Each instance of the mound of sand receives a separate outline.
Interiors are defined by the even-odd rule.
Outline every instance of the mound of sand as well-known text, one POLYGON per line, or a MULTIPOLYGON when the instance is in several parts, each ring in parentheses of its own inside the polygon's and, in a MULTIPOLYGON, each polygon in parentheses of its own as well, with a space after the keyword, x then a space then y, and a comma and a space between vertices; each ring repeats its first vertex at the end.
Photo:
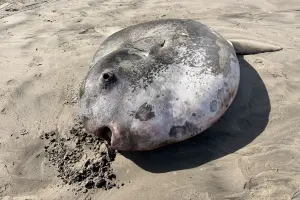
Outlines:
POLYGON ((62 139, 58 132, 53 131, 49 133, 46 133, 39 138, 48 140, 48 144, 44 147, 46 152, 45 156, 47 157, 51 164, 57 167, 58 175, 63 181, 63 183, 71 185, 76 184, 77 191, 82 191, 86 193, 88 189, 97 188, 110 189, 114 187, 120 187, 114 183, 116 177, 111 166, 111 162, 115 160, 116 152, 110 149, 106 142, 92 136, 84 131, 83 125, 79 121, 70 131, 70 136, 62 139))

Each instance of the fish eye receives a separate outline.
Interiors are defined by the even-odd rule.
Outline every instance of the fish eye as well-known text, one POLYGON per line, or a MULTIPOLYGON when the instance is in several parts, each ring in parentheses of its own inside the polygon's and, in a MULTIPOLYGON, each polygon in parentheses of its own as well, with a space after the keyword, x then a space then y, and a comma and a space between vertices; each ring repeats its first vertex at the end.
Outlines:
POLYGON ((109 85, 112 83, 116 82, 116 77, 114 73, 110 72, 104 72, 101 76, 103 83, 108 86, 109 85))
POLYGON ((104 80, 108 80, 110 77, 111 76, 107 73, 105 73, 104 72, 103 77, 104 80))

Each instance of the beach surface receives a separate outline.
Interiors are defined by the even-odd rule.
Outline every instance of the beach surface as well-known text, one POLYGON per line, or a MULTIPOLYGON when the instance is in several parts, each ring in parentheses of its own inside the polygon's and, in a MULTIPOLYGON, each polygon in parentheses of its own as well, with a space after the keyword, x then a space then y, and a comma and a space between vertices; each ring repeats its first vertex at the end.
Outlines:
POLYGON ((0 199, 7 200, 97 199, 114 200, 218 200, 223 199, 240 200, 295 200, 300 199, 300 54, 300 0, 213 0, 182 1, 160 0, 44 0, 0 0, 0 181, 0 199), (63 136, 67 135, 74 125, 78 112, 78 96, 79 88, 87 73, 94 54, 101 43, 111 34, 125 27, 150 20, 168 18, 183 18, 197 20, 212 27, 227 39, 244 39, 281 46, 283 50, 277 52, 249 55, 240 58, 241 72, 241 82, 237 97, 224 116, 211 128, 199 135, 186 141, 149 152, 129 153, 118 153, 111 164, 118 180, 125 185, 107 190, 93 189, 83 192, 76 192, 73 185, 65 184, 58 176, 57 166, 52 166, 45 152, 45 140, 40 139, 43 134, 53 131, 63 136))

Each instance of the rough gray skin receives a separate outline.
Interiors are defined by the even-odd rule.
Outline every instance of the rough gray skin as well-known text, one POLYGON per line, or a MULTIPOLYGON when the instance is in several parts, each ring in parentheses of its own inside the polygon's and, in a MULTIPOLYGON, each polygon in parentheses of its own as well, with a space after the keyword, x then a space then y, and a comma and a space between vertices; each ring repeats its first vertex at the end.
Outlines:
POLYGON ((226 40, 206 25, 190 20, 171 19, 147 22, 126 28, 110 36, 103 42, 93 58, 90 70, 80 90, 80 103, 83 122, 88 131, 109 140, 112 148, 119 150, 150 150, 167 144, 181 141, 200 133, 209 127, 221 117, 228 108, 236 94, 239 82, 239 64, 233 46, 226 40))

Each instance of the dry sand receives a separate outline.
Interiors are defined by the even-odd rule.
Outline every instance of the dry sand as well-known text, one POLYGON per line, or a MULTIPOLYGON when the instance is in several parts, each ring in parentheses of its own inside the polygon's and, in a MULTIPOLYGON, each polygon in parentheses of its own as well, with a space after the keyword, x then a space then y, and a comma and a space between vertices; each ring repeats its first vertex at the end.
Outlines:
POLYGON ((248 199, 293 200, 300 199, 300 104, 300 53, 300 0, 214 0, 187 0, 181 1, 161 0, 68 0, 52 1, 30 0, 6 1, 0 0, 0 162, 0 198, 5 200, 46 199, 66 199, 145 200, 234 199, 248 199), (126 184, 119 189, 115 188, 107 191, 96 189, 76 194, 70 190, 73 185, 64 185, 61 179, 57 177, 57 169, 49 166, 44 150, 44 141, 39 138, 43 133, 56 130, 62 135, 67 134, 74 122, 78 109, 77 101, 79 85, 86 75, 94 53, 105 37, 120 29, 133 24, 159 18, 192 18, 208 24, 229 39, 234 38, 253 39, 279 45, 285 49, 278 52, 245 56, 241 61, 242 73, 241 85, 237 98, 223 118, 214 126, 200 135, 187 141, 146 153, 117 154, 116 159, 112 164, 118 179, 126 184))

